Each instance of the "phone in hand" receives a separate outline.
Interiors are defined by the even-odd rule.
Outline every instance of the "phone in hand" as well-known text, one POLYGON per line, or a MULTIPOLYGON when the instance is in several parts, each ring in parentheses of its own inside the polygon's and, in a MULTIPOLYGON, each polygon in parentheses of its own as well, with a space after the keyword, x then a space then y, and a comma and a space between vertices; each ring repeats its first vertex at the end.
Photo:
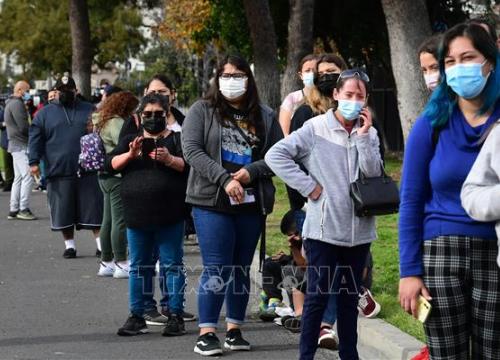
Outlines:
POLYGON ((143 156, 148 157, 149 153, 155 149, 156 148, 156 144, 155 139, 151 138, 143 138, 142 143, 142 149, 141 149, 143 156))
POLYGON ((417 307, 417 318, 420 322, 425 323, 432 309, 432 306, 428 300, 426 299, 421 295, 419 295, 417 307))
MULTIPOLYGON (((256 201, 255 196, 255 190, 252 188, 245 188, 244 191, 244 198, 242 203, 241 204, 253 203, 256 201)), ((235 205, 240 205, 240 203, 239 203, 232 198, 230 196, 229 201, 230 199, 230 204, 234 206, 235 205)))

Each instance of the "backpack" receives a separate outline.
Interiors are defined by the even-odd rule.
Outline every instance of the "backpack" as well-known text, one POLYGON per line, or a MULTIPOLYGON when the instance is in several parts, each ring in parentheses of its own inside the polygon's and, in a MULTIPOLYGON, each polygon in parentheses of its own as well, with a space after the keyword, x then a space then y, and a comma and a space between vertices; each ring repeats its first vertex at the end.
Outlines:
POLYGON ((105 149, 101 138, 98 132, 92 132, 92 133, 82 136, 80 140, 80 149, 81 149, 78 162, 81 170, 84 172, 104 171, 105 155, 105 149))

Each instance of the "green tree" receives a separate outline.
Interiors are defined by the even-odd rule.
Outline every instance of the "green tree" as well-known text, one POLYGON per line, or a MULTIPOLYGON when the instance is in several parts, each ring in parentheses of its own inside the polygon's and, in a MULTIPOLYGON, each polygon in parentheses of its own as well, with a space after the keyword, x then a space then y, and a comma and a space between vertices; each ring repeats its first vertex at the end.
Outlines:
MULTIPOLYGON (((17 63, 24 67, 26 76, 33 77, 46 76, 48 72, 61 73, 71 68, 71 61, 72 53, 69 20, 69 9, 68 2, 55 0, 3 0, 0 10, 0 52, 15 55, 17 63)), ((145 40, 138 29, 142 24, 142 19, 139 9, 151 5, 146 1, 110 0, 105 1, 95 0, 88 0, 89 15, 93 61, 101 66, 110 61, 123 61, 133 54, 138 53, 145 40)), ((158 1, 150 1, 152 5, 157 5, 158 1)))

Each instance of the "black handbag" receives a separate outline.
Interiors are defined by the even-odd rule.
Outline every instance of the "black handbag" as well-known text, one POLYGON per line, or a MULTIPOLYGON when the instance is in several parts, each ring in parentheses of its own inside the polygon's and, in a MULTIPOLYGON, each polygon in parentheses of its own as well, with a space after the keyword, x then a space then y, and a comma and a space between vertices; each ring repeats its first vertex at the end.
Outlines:
POLYGON ((350 194, 354 203, 355 213, 358 217, 362 217, 382 215, 397 213, 399 210, 400 197, 399 199, 399 190, 397 185, 391 177, 386 174, 381 164, 382 175, 377 177, 365 177, 363 173, 359 169, 359 175, 357 180, 350 184, 350 194))

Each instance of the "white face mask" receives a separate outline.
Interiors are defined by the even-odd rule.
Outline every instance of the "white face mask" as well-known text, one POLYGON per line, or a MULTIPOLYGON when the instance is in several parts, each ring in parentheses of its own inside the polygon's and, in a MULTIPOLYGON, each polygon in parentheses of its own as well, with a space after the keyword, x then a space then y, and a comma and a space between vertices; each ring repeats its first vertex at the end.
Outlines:
POLYGON ((237 79, 232 77, 228 79, 220 78, 219 76, 219 89, 221 93, 226 99, 231 100, 235 99, 241 96, 246 93, 247 82, 247 78, 241 78, 237 79))
POLYGON ((439 85, 439 81, 440 75, 439 71, 434 72, 429 74, 424 74, 424 78, 427 88, 431 91, 432 91, 439 85))

